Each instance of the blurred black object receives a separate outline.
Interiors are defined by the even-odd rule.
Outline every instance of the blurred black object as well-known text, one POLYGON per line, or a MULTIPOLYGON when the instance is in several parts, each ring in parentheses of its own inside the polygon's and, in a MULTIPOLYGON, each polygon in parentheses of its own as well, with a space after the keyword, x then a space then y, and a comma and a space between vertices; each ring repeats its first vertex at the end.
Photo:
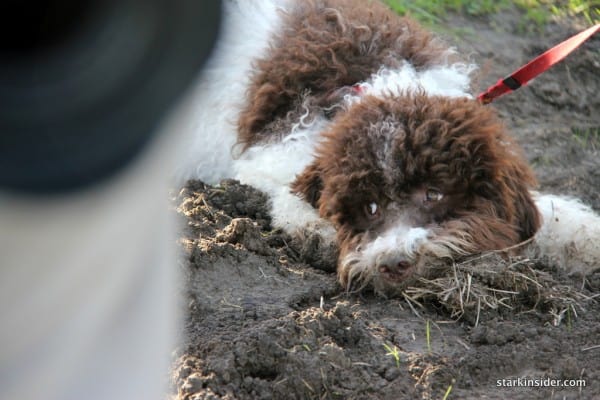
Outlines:
POLYGON ((22 0, 3 0, 0 5, 0 188, 35 193, 49 193, 75 189, 102 180, 121 168, 139 152, 152 136, 159 121, 196 76, 209 54, 218 34, 221 12, 221 1, 183 0, 52 0, 33 2, 22 0))

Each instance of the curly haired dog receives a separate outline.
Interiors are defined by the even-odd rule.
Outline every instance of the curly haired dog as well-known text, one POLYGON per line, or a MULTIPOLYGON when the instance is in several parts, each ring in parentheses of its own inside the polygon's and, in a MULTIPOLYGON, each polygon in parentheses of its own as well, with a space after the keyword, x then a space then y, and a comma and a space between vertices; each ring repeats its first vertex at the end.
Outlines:
POLYGON ((470 93, 470 74, 475 67, 462 61, 453 50, 408 19, 400 18, 381 3, 358 0, 328 0, 294 1, 255 0, 226 2, 227 19, 220 44, 200 85, 190 158, 193 168, 187 167, 182 175, 214 182, 230 176, 265 191, 270 197, 273 225, 294 234, 318 233, 326 242, 335 240, 339 248, 338 274, 341 285, 370 284, 379 291, 402 287, 414 277, 426 274, 432 261, 511 247, 529 239, 527 250, 535 252, 573 270, 588 270, 600 265, 600 247, 594 243, 600 236, 600 217, 574 199, 533 193, 536 181, 519 148, 490 107, 479 104, 470 93))

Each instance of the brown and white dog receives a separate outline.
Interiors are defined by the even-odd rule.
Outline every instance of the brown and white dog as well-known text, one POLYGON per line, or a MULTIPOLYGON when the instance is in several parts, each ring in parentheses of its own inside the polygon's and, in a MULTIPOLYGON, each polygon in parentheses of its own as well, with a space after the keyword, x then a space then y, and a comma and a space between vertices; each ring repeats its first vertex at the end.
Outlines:
POLYGON ((411 21, 399 17, 381 3, 356 0, 277 1, 273 0, 228 0, 225 4, 227 18, 220 43, 199 86, 190 129, 193 133, 187 165, 183 167, 179 176, 215 183, 224 178, 236 178, 269 194, 273 225, 293 234, 319 233, 325 241, 336 241, 339 248, 338 274, 341 285, 370 284, 378 291, 402 287, 414 277, 424 274, 433 260, 458 258, 471 254, 507 248, 534 237, 526 249, 570 269, 587 271, 600 265, 600 216, 574 199, 533 193, 536 182, 530 167, 492 108, 479 104, 470 93, 470 75, 476 67, 461 60, 457 53, 411 21))

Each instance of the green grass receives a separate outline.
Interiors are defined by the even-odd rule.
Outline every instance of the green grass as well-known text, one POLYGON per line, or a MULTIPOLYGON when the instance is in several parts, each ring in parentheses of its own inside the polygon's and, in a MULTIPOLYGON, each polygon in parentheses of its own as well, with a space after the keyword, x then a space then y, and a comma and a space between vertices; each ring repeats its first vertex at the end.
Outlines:
POLYGON ((383 343, 384 348, 389 352, 385 354, 387 355, 385 356, 392 356, 395 360, 396 366, 399 370, 400 368, 400 354, 398 349, 394 344, 393 349, 390 345, 383 343))
POLYGON ((591 25, 600 22, 600 0, 563 0, 557 1, 545 0, 443 0, 383 0, 400 15, 408 15, 427 25, 433 25, 441 22, 449 12, 462 13, 474 16, 483 16, 496 13, 514 6, 518 7, 523 14, 520 24, 525 27, 540 27, 548 23, 551 18, 556 17, 566 18, 573 17, 582 17, 591 25))
POLYGON ((546 168, 551 166, 555 164, 554 160, 549 156, 544 154, 545 155, 536 156, 532 161, 531 159, 531 164, 536 168, 546 168))
POLYGON ((572 130, 573 137, 578 144, 585 149, 596 151, 600 146, 600 127, 585 128, 581 128, 573 127, 572 130))
POLYGON ((507 0, 478 0, 474 1, 456 0, 445 0, 441 1, 427 0, 384 0, 391 8, 401 15, 408 15, 424 23, 429 24, 439 23, 448 12, 464 12, 470 15, 483 15, 497 12, 507 7, 507 0))
POLYGON ((452 383, 447 389, 444 396, 442 400, 447 400, 452 390, 452 383))
POLYGON ((569 332, 572 331, 572 325, 571 310, 572 306, 569 306, 567 309, 567 329, 569 332))
POLYGON ((550 10, 553 15, 560 16, 576 16, 578 15, 583 16, 589 25, 600 23, 600 0, 568 0, 559 3, 559 5, 554 5, 553 2, 548 2, 550 5, 550 10))
POLYGON ((428 319, 426 322, 426 342, 428 351, 430 354, 432 350, 431 347, 431 335, 430 322, 428 319))

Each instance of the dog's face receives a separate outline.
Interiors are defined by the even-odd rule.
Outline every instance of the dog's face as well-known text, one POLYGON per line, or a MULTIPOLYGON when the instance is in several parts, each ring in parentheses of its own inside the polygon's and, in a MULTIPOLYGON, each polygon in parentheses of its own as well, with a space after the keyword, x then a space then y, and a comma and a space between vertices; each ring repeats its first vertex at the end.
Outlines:
POLYGON ((401 287, 415 277, 426 273, 429 260, 507 248, 531 237, 539 227, 539 216, 528 191, 535 181, 518 148, 505 133, 493 111, 469 99, 434 97, 416 94, 406 96, 377 98, 368 96, 337 115, 318 147, 316 158, 293 183, 292 189, 319 210, 320 215, 335 224, 340 251, 338 272, 341 283, 349 287, 353 282, 374 283, 376 288, 401 287))

